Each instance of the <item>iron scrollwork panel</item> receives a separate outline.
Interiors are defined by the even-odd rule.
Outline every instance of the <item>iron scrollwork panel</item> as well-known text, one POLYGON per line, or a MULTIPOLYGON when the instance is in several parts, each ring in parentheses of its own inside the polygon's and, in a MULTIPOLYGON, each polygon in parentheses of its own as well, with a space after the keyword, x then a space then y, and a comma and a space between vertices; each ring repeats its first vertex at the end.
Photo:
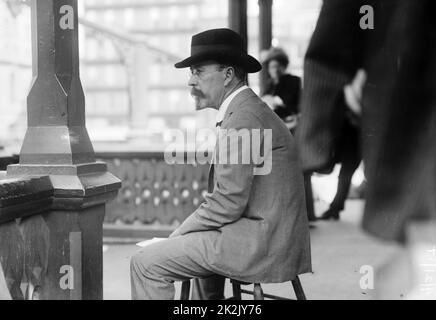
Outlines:
POLYGON ((178 225, 200 205, 207 190, 207 184, 209 165, 171 164, 166 163, 162 156, 150 157, 123 157, 103 158, 108 165, 108 170, 121 179, 123 185, 117 198, 109 204, 106 216, 106 222, 113 223, 148 225, 152 224, 165 226, 178 225))

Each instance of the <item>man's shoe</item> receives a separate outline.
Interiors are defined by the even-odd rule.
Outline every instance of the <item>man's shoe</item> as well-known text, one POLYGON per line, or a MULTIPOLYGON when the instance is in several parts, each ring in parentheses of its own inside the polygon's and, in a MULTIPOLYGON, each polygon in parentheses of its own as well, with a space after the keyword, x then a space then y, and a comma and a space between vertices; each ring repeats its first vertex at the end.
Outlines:
POLYGON ((333 208, 329 208, 328 210, 323 213, 321 217, 317 218, 320 220, 328 220, 332 219, 335 220, 339 220, 339 214, 340 210, 333 208))

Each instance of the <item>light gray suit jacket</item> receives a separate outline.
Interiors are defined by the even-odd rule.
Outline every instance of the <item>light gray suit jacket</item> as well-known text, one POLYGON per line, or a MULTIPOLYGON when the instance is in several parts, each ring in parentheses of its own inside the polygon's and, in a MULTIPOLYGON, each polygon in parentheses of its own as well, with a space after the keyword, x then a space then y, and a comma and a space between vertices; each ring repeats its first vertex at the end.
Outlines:
MULTIPOLYGON (((303 180, 294 139, 280 118, 249 88, 237 94, 230 104, 220 129, 272 129, 272 163, 271 172, 266 175, 254 175, 255 163, 245 164, 212 164, 209 179, 209 192, 197 210, 188 217, 176 231, 174 235, 181 235, 198 232, 210 232, 210 242, 204 248, 212 248, 213 252, 208 253, 212 267, 235 279, 250 282, 282 282, 294 279, 296 275, 311 271, 311 262, 309 232, 305 203, 303 180)), ((218 144, 215 152, 220 153, 218 144)))

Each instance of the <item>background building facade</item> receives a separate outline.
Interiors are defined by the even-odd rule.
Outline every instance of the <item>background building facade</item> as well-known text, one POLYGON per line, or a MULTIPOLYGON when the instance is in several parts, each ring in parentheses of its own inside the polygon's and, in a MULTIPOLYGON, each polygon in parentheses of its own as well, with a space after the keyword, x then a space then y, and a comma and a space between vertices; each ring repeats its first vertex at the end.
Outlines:
MULTIPOLYGON (((80 28, 81 78, 86 97, 87 128, 97 150, 161 151, 168 140, 168 132, 172 129, 210 128, 214 126, 214 109, 196 112, 187 85, 189 70, 178 70, 173 67, 175 62, 189 55, 191 35, 209 28, 227 27, 228 0, 80 0, 80 28)), ((2 90, 0 97, 0 112, 3 124, 0 129, 2 144, 6 144, 13 148, 20 145, 26 126, 25 113, 27 93, 31 80, 30 12, 27 1, 11 0, 0 0, 0 86, 2 90)), ((291 55, 290 71, 302 76, 303 58, 320 9, 321 0, 273 0, 273 45, 282 47, 291 55)), ((258 29, 258 4, 256 0, 248 0, 248 52, 259 58, 258 29)), ((250 85, 258 91, 258 75, 250 75, 250 85)))

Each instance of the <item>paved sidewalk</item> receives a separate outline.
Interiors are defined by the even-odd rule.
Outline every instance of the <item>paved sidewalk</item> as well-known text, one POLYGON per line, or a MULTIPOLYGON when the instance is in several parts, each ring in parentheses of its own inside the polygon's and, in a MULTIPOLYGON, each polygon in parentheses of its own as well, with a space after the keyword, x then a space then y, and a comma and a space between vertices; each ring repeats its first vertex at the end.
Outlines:
MULTIPOLYGON (((362 290, 358 284, 363 275, 360 271, 361 267, 367 265, 376 268, 381 262, 385 261, 394 254, 396 248, 392 245, 376 241, 371 237, 362 232, 359 225, 363 207, 363 201, 357 200, 349 200, 339 222, 331 222, 319 221, 313 224, 316 227, 311 229, 311 236, 313 273, 299 276, 308 299, 353 299, 366 300, 372 298, 372 290, 362 290)), ((139 249, 134 245, 104 245, 104 299, 130 299, 129 260, 131 255, 139 249)), ((281 284, 267 284, 263 286, 265 292, 288 297, 294 297, 293 289, 290 282, 281 284)), ((316 212, 318 216, 327 206, 323 203, 316 203, 316 212)), ((230 286, 226 285, 226 295, 231 295, 230 286)), ((179 296, 179 284, 176 284, 176 296, 179 296)))

